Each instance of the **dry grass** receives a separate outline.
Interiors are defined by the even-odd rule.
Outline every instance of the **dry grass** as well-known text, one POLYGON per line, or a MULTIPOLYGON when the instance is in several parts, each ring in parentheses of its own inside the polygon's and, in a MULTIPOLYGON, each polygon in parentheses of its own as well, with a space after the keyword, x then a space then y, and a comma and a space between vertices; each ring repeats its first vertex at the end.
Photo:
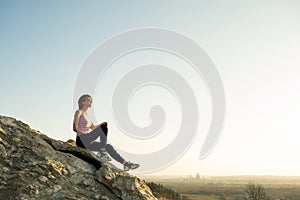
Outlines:
POLYGON ((300 199, 300 177, 288 177, 266 176, 230 176, 226 177, 208 177, 204 179, 175 178, 163 178, 159 177, 145 178, 146 180, 151 179, 153 182, 162 184, 166 187, 174 190, 179 193, 184 194, 192 200, 216 200, 220 195, 224 194, 228 200, 241 199, 245 194, 244 190, 246 186, 249 182, 251 183, 260 184, 264 187, 267 195, 273 199, 287 197, 291 199, 300 199))

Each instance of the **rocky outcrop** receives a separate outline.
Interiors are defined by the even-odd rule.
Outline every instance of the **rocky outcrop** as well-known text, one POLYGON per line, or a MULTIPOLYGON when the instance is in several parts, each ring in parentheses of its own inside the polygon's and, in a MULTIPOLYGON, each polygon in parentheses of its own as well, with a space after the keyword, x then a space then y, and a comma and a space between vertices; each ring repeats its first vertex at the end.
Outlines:
POLYGON ((149 188, 144 181, 117 168, 110 163, 104 164, 92 153, 84 149, 72 145, 72 141, 66 142, 58 141, 50 138, 40 132, 30 128, 27 124, 9 117, 0 116, 0 199, 104 199, 109 200, 120 199, 124 199, 128 200, 133 199, 156 199, 149 188))

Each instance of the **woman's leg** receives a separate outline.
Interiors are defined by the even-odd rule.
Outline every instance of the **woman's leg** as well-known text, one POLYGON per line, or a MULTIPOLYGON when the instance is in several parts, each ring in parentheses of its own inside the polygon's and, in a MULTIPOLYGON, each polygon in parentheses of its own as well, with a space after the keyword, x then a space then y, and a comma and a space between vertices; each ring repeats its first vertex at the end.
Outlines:
POLYGON ((76 139, 76 146, 84 148, 86 148, 82 141, 81 140, 79 136, 77 136, 76 139))
POLYGON ((111 144, 107 144, 106 146, 106 150, 112 158, 119 162, 119 163, 124 164, 124 160, 125 162, 124 158, 121 157, 111 144))
MULTIPOLYGON (((140 165, 138 164, 127 162, 121 157, 111 144, 107 144, 106 147, 107 152, 111 155, 112 159, 113 158, 120 163, 124 165, 124 170, 126 171, 131 169, 135 169, 139 167, 140 165)), ((92 151, 99 151, 100 147, 101 149, 101 144, 98 142, 93 142, 88 145, 88 146, 85 147, 81 144, 83 144, 79 137, 78 138, 77 136, 76 141, 77 146, 78 146, 82 145, 84 149, 85 148, 86 148, 92 151)))
MULTIPOLYGON (((126 163, 124 158, 121 157, 111 144, 107 144, 106 146, 106 150, 112 158, 116 160, 118 162, 122 164, 126 163)), ((99 150, 101 146, 102 145, 98 142, 94 142, 92 143, 86 148, 90 150, 91 151, 99 151, 99 150)))
MULTIPOLYGON (((107 123, 105 123, 100 126, 92 131, 86 134, 83 134, 79 136, 81 141, 86 148, 89 149, 88 147, 92 144, 90 143, 96 143, 94 142, 99 136, 100 138, 100 148, 105 148, 106 146, 107 140, 107 136, 108 132, 107 123)), ((99 151, 100 149, 96 150, 99 151)))

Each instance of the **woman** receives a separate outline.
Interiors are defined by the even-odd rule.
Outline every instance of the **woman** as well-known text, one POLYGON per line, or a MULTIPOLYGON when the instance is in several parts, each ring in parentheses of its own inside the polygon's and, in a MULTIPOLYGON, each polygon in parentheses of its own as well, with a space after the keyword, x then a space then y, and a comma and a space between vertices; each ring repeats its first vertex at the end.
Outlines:
POLYGON ((85 148, 91 151, 95 151, 99 152, 99 155, 103 161, 110 161, 111 159, 107 154, 107 153, 113 158, 124 166, 124 170, 126 171, 131 169, 135 169, 139 167, 139 164, 137 164, 125 161, 116 151, 113 146, 107 143, 107 136, 108 130, 106 121, 98 125, 94 125, 90 119, 87 110, 91 107, 92 103, 92 96, 85 94, 80 97, 78 101, 79 109, 75 113, 73 123, 73 131, 77 132, 76 139, 76 145, 79 147, 85 148), (100 142, 95 140, 100 137, 100 142))

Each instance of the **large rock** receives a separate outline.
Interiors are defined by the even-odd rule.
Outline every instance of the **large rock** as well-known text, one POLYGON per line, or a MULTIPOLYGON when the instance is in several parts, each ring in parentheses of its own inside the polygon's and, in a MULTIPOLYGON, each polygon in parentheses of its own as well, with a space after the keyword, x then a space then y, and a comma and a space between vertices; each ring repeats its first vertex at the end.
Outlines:
POLYGON ((67 142, 57 141, 48 137, 40 132, 32 129, 26 124, 9 117, 0 116, 0 199, 100 199, 112 200, 117 199, 124 199, 128 200, 133 199, 156 199, 149 188, 144 181, 138 178, 120 170, 111 164, 104 164, 92 153, 86 150, 72 145, 67 142))

